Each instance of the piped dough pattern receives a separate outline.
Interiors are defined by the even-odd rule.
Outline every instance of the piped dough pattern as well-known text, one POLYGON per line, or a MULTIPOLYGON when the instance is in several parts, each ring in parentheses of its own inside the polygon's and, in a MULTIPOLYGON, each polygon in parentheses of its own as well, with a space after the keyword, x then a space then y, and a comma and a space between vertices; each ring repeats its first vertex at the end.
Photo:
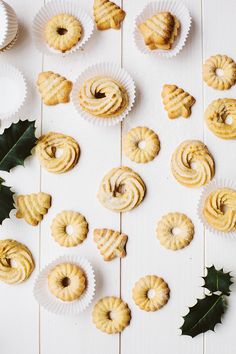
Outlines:
POLYGON ((207 223, 214 229, 225 233, 230 232, 236 232, 236 191, 232 189, 228 188, 218 188, 209 193, 204 202, 203 211, 203 216, 207 223))
POLYGON ((183 185, 191 188, 200 187, 210 182, 214 176, 215 172, 215 167, 214 160, 211 154, 205 144, 200 141, 196 140, 186 140, 179 145, 175 150, 172 156, 171 163, 171 170, 173 175, 178 182, 183 185))
POLYGON ((116 29, 120 29, 122 21, 124 20, 126 14, 124 10, 123 10, 117 5, 113 2, 108 0, 94 0, 93 10, 94 18, 98 30, 116 29))
POLYGON ((98 193, 98 199, 103 206, 108 209, 117 212, 126 212, 131 210, 138 206, 142 201, 145 195, 146 188, 144 183, 141 177, 135 172, 131 169, 127 167, 117 167, 119 168, 114 168, 105 175, 100 185, 98 193))

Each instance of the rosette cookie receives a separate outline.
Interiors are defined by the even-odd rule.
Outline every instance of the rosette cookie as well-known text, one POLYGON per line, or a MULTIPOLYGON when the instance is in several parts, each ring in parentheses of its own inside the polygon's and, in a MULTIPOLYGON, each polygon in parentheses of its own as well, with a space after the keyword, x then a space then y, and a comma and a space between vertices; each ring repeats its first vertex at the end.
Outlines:
POLYGON ((236 99, 226 98, 218 99, 213 101, 208 107, 205 112, 205 120, 208 127, 214 134, 220 138, 225 139, 236 139, 236 99), (231 119, 231 122, 228 123, 228 119, 231 119))
POLYGON ((187 187, 199 187, 204 185, 210 182, 214 175, 215 171, 215 167, 214 160, 207 147, 201 141, 195 140, 186 140, 179 145, 174 152, 172 156, 171 163, 171 168, 173 175, 178 182, 183 185, 187 187))
POLYGON ((146 189, 145 185, 141 177, 135 172, 131 169, 127 167, 118 167, 113 169, 105 175, 100 185, 98 193, 98 198, 101 204, 108 209, 117 212, 124 212, 129 211, 138 206, 144 198, 146 189))
POLYGON ((15 284, 20 283, 24 281, 29 278, 35 267, 33 257, 31 253, 27 247, 21 243, 15 240, 7 239, 5 240, 0 240, 0 280, 6 283, 11 284, 15 284))
POLYGON ((77 164, 79 157, 80 153, 80 149, 78 143, 71 137, 63 134, 52 132, 50 132, 45 135, 41 136, 38 141, 36 147, 36 153, 39 159, 41 164, 44 168, 50 172, 57 173, 62 173, 66 172, 70 170, 77 164), (62 154, 57 158, 57 151, 62 151, 62 154))
POLYGON ((125 88, 117 81, 110 77, 97 76, 87 80, 83 83, 78 95, 81 108, 91 114, 98 117, 105 118, 114 117, 120 114, 125 110, 127 106, 129 101, 128 94, 125 88))
POLYGON ((203 211, 203 215, 208 224, 213 228, 220 231, 225 232, 229 232, 236 231, 236 191, 232 189, 228 188, 218 188, 210 193, 207 197, 204 203, 203 211))

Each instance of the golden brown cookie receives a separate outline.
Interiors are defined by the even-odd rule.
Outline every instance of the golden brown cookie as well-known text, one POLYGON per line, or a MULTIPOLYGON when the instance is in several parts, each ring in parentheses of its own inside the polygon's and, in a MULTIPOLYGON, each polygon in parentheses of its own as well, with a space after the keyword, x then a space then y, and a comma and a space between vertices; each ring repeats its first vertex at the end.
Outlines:
POLYGON ((225 139, 236 139, 236 99, 226 98, 218 99, 213 101, 207 108, 205 112, 205 120, 208 127, 214 134, 220 138, 225 139), (227 123, 227 119, 231 119, 231 123, 227 123))
POLYGON ((37 84, 38 89, 41 95, 43 101, 45 105, 56 105, 60 103, 66 103, 70 101, 70 94, 73 85, 71 81, 68 80, 64 77, 58 74, 51 71, 46 71, 48 72, 42 72, 38 75, 37 84))
POLYGON ((123 302, 123 300, 119 298, 115 297, 104 297, 98 301, 95 305, 93 309, 92 316, 93 322, 98 329, 109 334, 117 333, 121 332, 129 325, 131 318, 130 310, 127 304, 123 302))
POLYGON ((181 116, 185 118, 188 118, 191 114, 191 108, 192 106, 195 102, 195 98, 192 96, 187 92, 175 85, 164 85, 161 93, 164 106, 165 110, 168 112, 168 116, 170 119, 174 119, 179 117, 181 116))
POLYGON ((98 30, 106 30, 111 28, 114 29, 120 29, 122 21, 124 20, 126 13, 117 5, 115 3, 108 0, 94 0, 93 11, 94 17, 97 27, 98 30))
POLYGON ((88 232, 88 224, 84 216, 77 212, 73 211, 64 211, 58 214, 57 214, 52 223, 51 228, 52 235, 55 241, 59 243, 61 246, 68 247, 74 247, 82 243, 87 236, 88 232), (67 229, 69 226, 73 229, 72 233, 68 233, 67 229))
POLYGON ((139 279, 136 283, 132 291, 132 296, 135 303, 139 308, 145 311, 156 311, 163 307, 167 303, 169 299, 169 293, 170 291, 167 283, 161 278, 157 276, 153 275, 149 275, 139 279))
POLYGON ((194 233, 194 226, 192 222, 186 215, 181 213, 176 212, 174 213, 170 213, 162 217, 158 223, 156 233, 161 245, 168 249, 177 250, 181 249, 185 247, 192 241, 194 233), (180 231, 176 234, 175 231, 180 231))
POLYGON ((172 156, 171 163, 171 168, 173 175, 178 182, 184 186, 193 188, 200 187, 209 183, 214 176, 215 172, 215 167, 214 160, 208 149, 205 144, 200 141, 196 140, 186 140, 179 145, 175 150, 172 156))
POLYGON ((17 208, 16 217, 18 218, 22 218, 29 224, 33 226, 36 226, 42 220, 44 216, 48 211, 51 205, 51 196, 48 194, 40 192, 41 193, 34 194, 36 193, 25 195, 18 195, 16 201, 16 210, 17 208))
POLYGON ((96 76, 98 77, 93 77, 85 81, 82 85, 78 95, 81 108, 85 111, 95 116, 102 118, 108 118, 117 116, 123 112, 127 108, 129 100, 127 91, 119 82, 110 77, 96 76))
POLYGON ((80 149, 78 143, 72 137, 59 133, 53 132, 49 132, 38 139, 36 146, 36 154, 42 166, 48 171, 54 173, 62 173, 66 172, 70 170, 77 164, 80 154, 80 149), (57 152, 63 151, 61 155, 57 157, 57 152))
POLYGON ((207 197, 204 202, 203 213, 204 218, 211 227, 215 229, 226 233, 229 232, 236 232, 236 190, 228 188, 217 188, 210 193, 207 197))
POLYGON ((52 48, 61 52, 65 52, 69 50, 78 43, 81 38, 82 34, 82 27, 80 22, 75 16, 68 14, 62 13, 52 17, 47 23, 45 27, 44 32, 45 39, 48 45, 52 48))
POLYGON ((141 23, 138 27, 144 39, 145 43, 149 48, 151 50, 159 49, 166 50, 170 50, 178 34, 180 26, 178 19, 169 12, 159 12, 154 15, 146 20, 145 22, 141 23))
POLYGON ((93 237, 95 242, 97 243, 97 246, 104 260, 105 261, 109 261, 115 258, 116 257, 122 258, 126 256, 126 253, 125 248, 128 238, 128 236, 120 232, 109 229, 95 229, 93 233, 93 237))
POLYGON ((76 300, 80 298, 84 291, 86 287, 86 280, 85 275, 82 269, 78 265, 70 263, 61 263, 54 267, 50 272, 48 276, 48 287, 51 293, 58 298, 63 301, 67 302, 76 300))
POLYGON ((117 212, 124 212, 129 211, 138 206, 142 201, 145 195, 146 189, 145 185, 141 177, 135 172, 131 169, 127 167, 117 167, 119 168, 114 168, 105 175, 100 185, 98 193, 98 198, 101 204, 108 209, 117 212))
POLYGON ((236 80, 236 63, 229 57, 225 55, 215 55, 207 59, 203 66, 203 78, 207 85, 215 89, 222 90, 228 90, 231 86, 235 84, 236 80), (217 71, 222 70, 222 76, 217 71))
POLYGON ((123 147, 125 155, 137 163, 146 163, 152 160, 156 157, 159 152, 160 148, 160 142, 158 137, 156 133, 152 130, 146 127, 137 127, 130 130, 125 136, 123 140, 123 147), (144 147, 139 146, 143 142, 144 147))
POLYGON ((35 267, 34 260, 32 255, 28 248, 24 245, 16 240, 7 239, 5 240, 0 240, 0 280, 6 283, 11 284, 17 284, 22 282, 29 278, 35 267))

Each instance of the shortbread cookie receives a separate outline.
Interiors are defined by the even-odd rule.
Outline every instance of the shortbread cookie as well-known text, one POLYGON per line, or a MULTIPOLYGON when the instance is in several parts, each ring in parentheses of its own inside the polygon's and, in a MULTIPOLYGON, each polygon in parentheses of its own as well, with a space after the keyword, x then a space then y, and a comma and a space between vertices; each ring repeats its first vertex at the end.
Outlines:
POLYGON ((85 111, 93 115, 98 117, 105 118, 114 117, 119 115, 127 108, 129 100, 127 91, 119 82, 110 77, 95 76, 85 81, 82 85, 78 95, 81 108, 85 111))
POLYGON ((205 64, 203 66, 203 78, 207 85, 219 90, 226 90, 236 83, 236 63, 229 57, 225 55, 215 55, 206 60, 205 64), (222 70, 222 75, 218 74, 217 70, 222 70))
POLYGON ((98 198, 101 204, 108 209, 117 212, 124 212, 129 211, 138 206, 142 201, 145 195, 146 189, 145 185, 141 177, 135 172, 131 169, 127 167, 117 167, 119 168, 114 168, 105 175, 100 185, 98 193, 98 198))
POLYGON ((88 224, 84 216, 77 212, 73 211, 64 211, 58 214, 57 214, 52 223, 51 228, 52 235, 55 241, 59 243, 61 246, 68 247, 73 247, 78 245, 84 241, 87 236, 88 232, 88 224), (73 231, 70 234, 68 231, 68 226, 71 226, 73 231))
POLYGON ((135 303, 139 308, 147 312, 152 311, 156 311, 163 307, 167 303, 169 299, 169 293, 170 291, 167 283, 161 278, 157 276, 153 275, 149 275, 139 279, 136 283, 132 291, 132 296, 135 303), (150 293, 153 292, 153 294, 150 293))
POLYGON ((154 159, 159 152, 160 148, 160 142, 158 137, 154 131, 146 127, 137 127, 130 130, 125 136, 123 140, 123 145, 124 153, 133 161, 137 163, 146 163, 154 159), (144 147, 139 146, 142 143, 144 143, 144 147))
POLYGON ((66 103, 70 101, 70 94, 73 86, 72 82, 68 80, 64 77, 58 74, 51 71, 46 71, 48 72, 42 72, 38 75, 37 84, 38 89, 41 95, 41 97, 45 105, 56 105, 60 103, 66 103))
POLYGON ((38 139, 36 146, 36 154, 42 166, 48 171, 54 173, 62 173, 66 172, 70 170, 77 164, 80 154, 80 149, 78 144, 75 139, 69 136, 59 133, 53 132, 49 132, 38 139), (63 152, 58 158, 56 154, 58 150, 63 152))
POLYGON ((186 140, 179 145, 174 152, 172 156, 171 163, 171 168, 173 175, 178 182, 183 185, 187 187, 200 187, 209 183, 214 176, 215 172, 215 167, 214 160, 207 147, 201 141, 195 140, 186 140))
POLYGON ((187 92, 175 85, 164 85, 161 93, 164 106, 165 110, 168 112, 168 116, 170 119, 174 119, 179 117, 181 116, 185 118, 188 118, 191 114, 191 108, 192 106, 195 102, 195 98, 192 96, 187 92))
POLYGON ((126 13, 117 5, 115 3, 108 0, 94 0, 93 11, 94 17, 97 27, 98 30, 106 30, 111 28, 114 29, 120 29, 122 21, 124 20, 126 13))
POLYGON ((95 305, 93 309, 92 316, 93 322, 98 329, 109 334, 117 333, 121 332, 129 325, 131 318, 130 310, 127 304, 123 302, 120 298, 114 297, 104 297, 98 301, 95 305))
POLYGON ((36 226, 42 220, 44 216, 48 211, 51 205, 51 196, 48 194, 40 192, 41 193, 34 194, 22 195, 18 195, 16 199, 16 210, 17 208, 16 217, 18 218, 22 218, 29 224, 33 226, 36 226))
POLYGON ((7 239, 5 240, 0 240, 0 280, 6 283, 11 284, 17 284, 22 282, 29 278, 35 267, 35 266, 32 254, 26 246, 15 240, 7 239))
POLYGON ((226 233, 229 232, 236 232, 236 190, 228 188, 217 188, 210 193, 207 197, 204 203, 203 211, 203 215, 205 219, 210 226, 215 229, 226 233))
POLYGON ((166 50, 170 50, 177 36, 180 27, 180 23, 176 17, 169 12, 159 12, 154 15, 146 20, 145 22, 141 23, 138 27, 144 39, 145 43, 149 48, 151 50, 159 49, 166 50))
POLYGON ((48 287, 51 293, 58 298, 63 301, 67 302, 76 300, 80 298, 84 291, 86 287, 86 280, 85 275, 82 269, 78 265, 70 263, 62 263, 55 266, 50 272, 48 276, 48 287))
POLYGON ((205 112, 205 120, 208 127, 214 134, 220 138, 225 139, 236 139, 236 99, 226 98, 218 99, 213 101, 208 107, 205 112), (231 120, 230 124, 227 123, 227 118, 230 118, 231 120))
POLYGON ((61 52, 65 52, 69 50, 78 43, 81 38, 82 34, 82 27, 80 22, 75 16, 68 14, 62 13, 52 17, 47 23, 45 27, 44 32, 45 39, 48 45, 52 48, 61 52))
POLYGON ((122 258, 126 256, 126 253, 125 248, 128 238, 128 236, 120 232, 109 229, 95 229, 93 233, 93 236, 94 240, 97 244, 97 246, 105 262, 106 261, 110 261, 116 257, 122 258))
POLYGON ((170 213, 162 217, 158 223, 156 233, 161 245, 168 249, 177 250, 181 249, 185 247, 192 241, 194 233, 194 226, 192 222, 186 215, 181 213, 176 212, 174 213, 170 213), (176 234, 175 231, 180 231, 176 234))

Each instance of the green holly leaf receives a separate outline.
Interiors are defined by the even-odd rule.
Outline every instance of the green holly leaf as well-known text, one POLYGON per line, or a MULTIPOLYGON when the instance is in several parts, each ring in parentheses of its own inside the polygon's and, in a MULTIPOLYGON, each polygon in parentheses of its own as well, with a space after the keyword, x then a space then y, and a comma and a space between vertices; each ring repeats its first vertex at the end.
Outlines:
POLYGON ((14 193, 9 189, 11 188, 2 184, 4 181, 1 177, 0 180, 0 226, 2 223, 4 219, 9 218, 9 214, 12 209, 14 209, 14 204, 13 195, 14 193))
POLYGON ((232 275, 231 277, 230 272, 226 273, 222 270, 224 269, 216 270, 216 269, 214 265, 210 266, 212 267, 207 268, 207 273, 206 277, 203 277, 205 283, 204 283, 203 287, 207 288, 209 291, 213 293, 218 291, 227 296, 230 294, 230 287, 232 283, 231 278, 232 280, 232 275))
POLYGON ((9 128, 5 129, 2 135, 0 135, 0 170, 9 172, 11 168, 12 168, 18 165, 24 165, 25 158, 29 156, 33 147, 34 147, 36 142, 35 131, 35 121, 27 121, 29 120, 21 121, 12 124, 9 128))
POLYGON ((197 303, 192 307, 189 308, 189 313, 184 317, 184 323, 181 328, 182 332, 182 335, 187 335, 193 337, 197 336, 198 334, 203 333, 209 330, 214 331, 214 328, 217 323, 221 323, 221 318, 224 312, 226 307, 226 303, 223 295, 212 294, 212 295, 206 297, 202 299, 197 299, 197 303))

